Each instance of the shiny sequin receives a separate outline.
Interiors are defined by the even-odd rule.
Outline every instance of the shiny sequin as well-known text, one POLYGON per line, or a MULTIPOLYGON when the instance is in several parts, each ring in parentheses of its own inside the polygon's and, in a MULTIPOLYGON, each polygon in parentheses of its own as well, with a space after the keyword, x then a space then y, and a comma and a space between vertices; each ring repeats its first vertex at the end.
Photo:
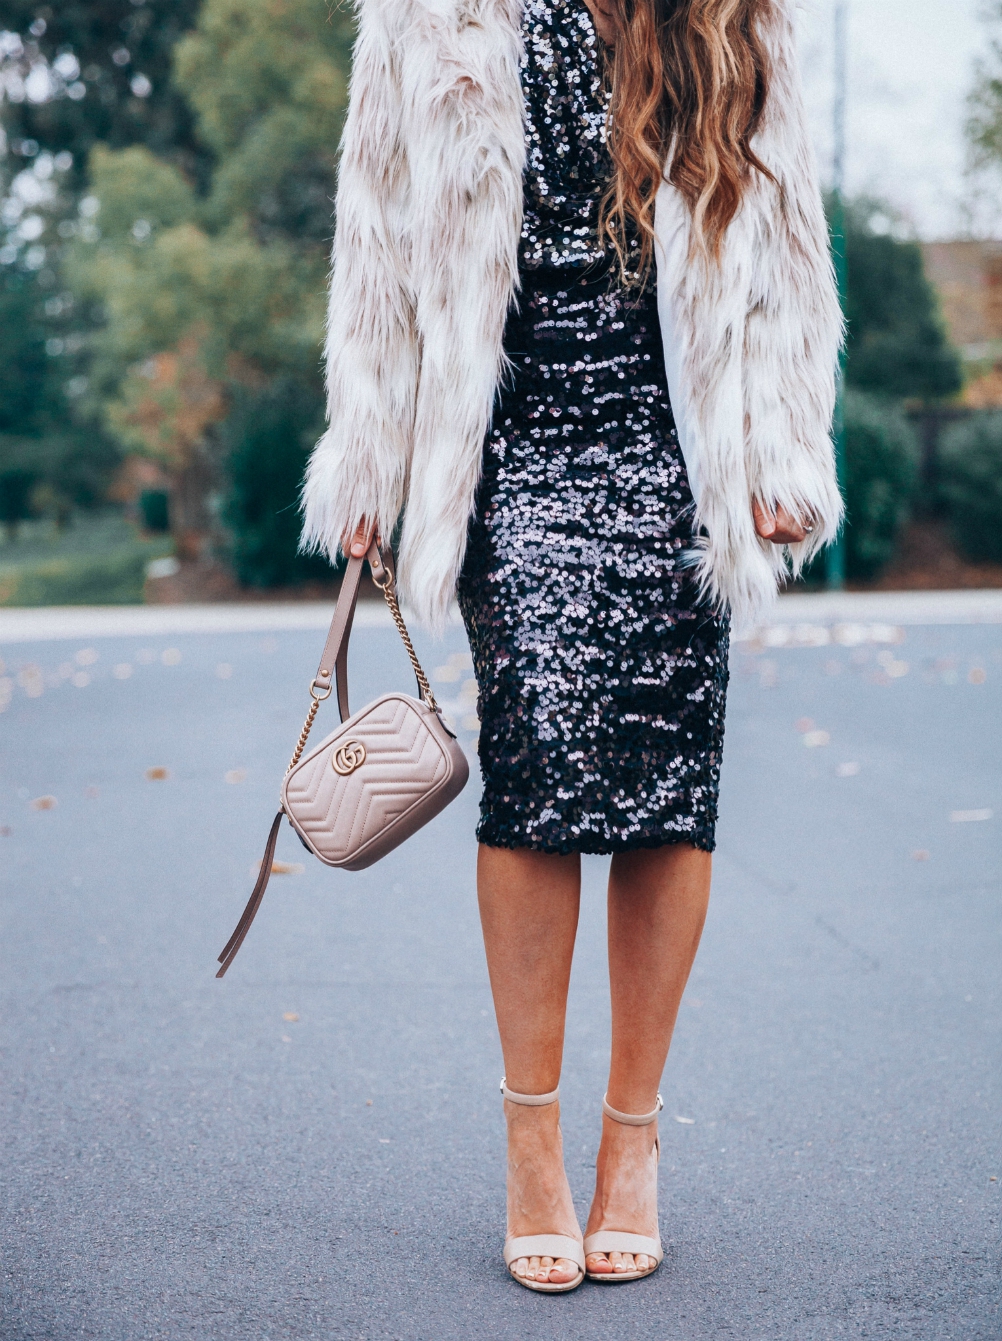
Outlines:
POLYGON ((598 40, 585 4, 567 0, 525 0, 522 33, 525 49, 522 67, 527 162, 524 177, 524 209, 519 262, 522 269, 565 264, 587 264, 604 259, 597 233, 599 199, 608 170, 605 134, 607 99, 598 40))
POLYGON ((679 842, 713 850, 727 675, 727 620, 701 605, 684 556, 692 541, 692 500, 668 399, 654 288, 624 291, 598 246, 594 218, 609 166, 594 130, 604 119, 597 51, 588 13, 573 0, 527 0, 523 84, 530 115, 526 198, 559 203, 543 225, 538 210, 523 239, 521 307, 509 318, 504 344, 514 370, 495 407, 459 591, 479 684, 480 750, 484 787, 478 838, 487 845, 558 852, 612 852, 679 842))

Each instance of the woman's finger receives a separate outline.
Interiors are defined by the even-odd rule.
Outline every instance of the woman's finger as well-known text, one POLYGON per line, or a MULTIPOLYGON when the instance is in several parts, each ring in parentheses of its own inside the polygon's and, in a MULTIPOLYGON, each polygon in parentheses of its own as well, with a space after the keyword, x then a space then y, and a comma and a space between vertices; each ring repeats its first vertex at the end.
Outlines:
POLYGON ((805 540, 812 523, 803 523, 780 505, 773 512, 757 500, 753 500, 752 509, 756 532, 759 536, 775 544, 795 544, 805 540))
POLYGON ((798 518, 792 515, 780 505, 776 510, 776 526, 774 540, 778 538, 778 543, 797 543, 805 539, 807 533, 804 525, 798 518))
POLYGON ((367 518, 362 518, 353 535, 349 536, 349 532, 342 537, 341 546, 343 552, 352 557, 363 558, 372 544, 375 528, 374 523, 370 523, 367 518))

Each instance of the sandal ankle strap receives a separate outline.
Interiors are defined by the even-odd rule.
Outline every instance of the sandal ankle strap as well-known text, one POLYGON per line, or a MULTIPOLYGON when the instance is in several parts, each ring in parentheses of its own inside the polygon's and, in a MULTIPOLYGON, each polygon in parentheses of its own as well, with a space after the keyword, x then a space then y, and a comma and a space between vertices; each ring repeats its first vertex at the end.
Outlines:
POLYGON ((603 1099, 603 1111, 606 1116, 619 1123, 632 1126, 644 1126, 649 1125, 656 1121, 660 1112, 664 1106, 660 1091, 657 1095, 656 1106, 651 1112, 641 1115, 626 1114, 614 1109, 608 1103, 606 1094, 603 1099))
POLYGON ((552 1091, 544 1094, 536 1095, 521 1094, 510 1090, 506 1084, 506 1077, 502 1077, 500 1084, 500 1089, 504 1098, 516 1104, 527 1106, 545 1106, 557 1102, 559 1095, 559 1086, 552 1091))

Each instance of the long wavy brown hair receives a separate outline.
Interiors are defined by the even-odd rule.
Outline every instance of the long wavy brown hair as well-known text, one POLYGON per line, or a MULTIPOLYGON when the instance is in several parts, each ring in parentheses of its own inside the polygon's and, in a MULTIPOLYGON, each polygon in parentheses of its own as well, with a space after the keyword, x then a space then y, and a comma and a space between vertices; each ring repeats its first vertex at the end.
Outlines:
POLYGON ((612 243, 624 272, 646 275, 653 257, 655 197, 671 153, 669 179, 682 194, 692 214, 694 247, 708 257, 718 258, 724 234, 736 214, 753 170, 773 178, 751 147, 769 92, 770 67, 761 31, 772 15, 773 0, 605 0, 603 8, 617 10, 618 34, 607 60, 611 89, 608 140, 614 171, 600 210, 600 230, 612 243), (629 234, 637 237, 640 252, 627 257, 629 234))

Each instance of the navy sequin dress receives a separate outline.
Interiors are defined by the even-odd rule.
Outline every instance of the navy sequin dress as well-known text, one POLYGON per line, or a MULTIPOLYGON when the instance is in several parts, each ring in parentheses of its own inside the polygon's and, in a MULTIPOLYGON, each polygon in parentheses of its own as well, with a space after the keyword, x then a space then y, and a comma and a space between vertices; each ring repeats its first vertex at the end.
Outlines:
POLYGON ((505 348, 514 368, 495 405, 459 591, 479 688, 480 757, 485 786, 477 838, 490 846, 555 852, 608 853, 680 842, 713 850, 727 678, 727 619, 702 606, 682 556, 692 541, 692 499, 668 398, 654 284, 626 291, 597 237, 598 204, 611 171, 603 134, 606 105, 599 45, 583 0, 525 0, 523 78, 528 156, 520 260, 521 295, 505 331, 505 348))

